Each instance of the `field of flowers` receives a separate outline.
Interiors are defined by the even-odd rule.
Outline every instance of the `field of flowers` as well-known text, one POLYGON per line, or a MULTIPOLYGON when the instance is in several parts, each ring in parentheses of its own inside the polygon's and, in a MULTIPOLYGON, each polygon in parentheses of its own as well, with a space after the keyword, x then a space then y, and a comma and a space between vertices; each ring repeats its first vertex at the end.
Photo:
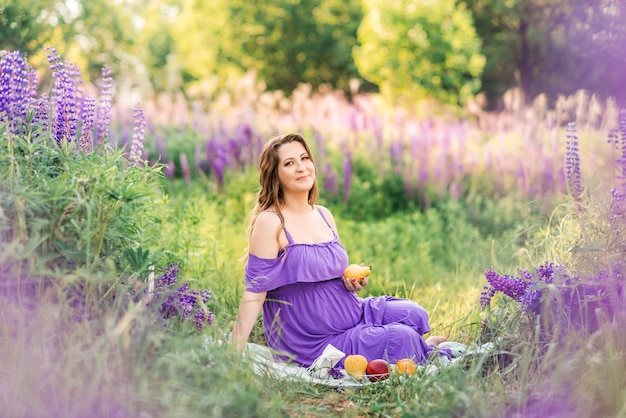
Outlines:
MULTIPOLYGON (((128 103, 134 95, 116 91, 110 68, 104 67, 98 87, 83 85, 76 68, 48 49, 49 68, 34 70, 18 51, 0 54, 0 287, 1 318, 0 409, 10 416, 366 416, 619 416, 625 413, 623 298, 626 174, 626 112, 580 93, 549 109, 537 99, 532 107, 509 107, 499 115, 479 115, 479 120, 420 109, 409 111, 387 107, 374 96, 355 96, 351 102, 335 92, 314 92, 302 85, 290 97, 257 90, 255 79, 243 79, 209 104, 188 103, 176 95, 165 95, 149 102, 128 103), (263 141, 286 131, 301 131, 312 140, 322 187, 321 201, 336 213, 341 237, 353 261, 375 265, 368 294, 390 294, 415 299, 428 309, 435 329, 464 344, 498 343, 498 356, 475 356, 436 375, 421 374, 414 379, 339 391, 328 387, 288 382, 254 374, 250 363, 219 342, 230 330, 241 293, 246 220, 257 190, 256 159, 263 141)), ((260 322, 253 333, 253 341, 263 342, 260 322)))

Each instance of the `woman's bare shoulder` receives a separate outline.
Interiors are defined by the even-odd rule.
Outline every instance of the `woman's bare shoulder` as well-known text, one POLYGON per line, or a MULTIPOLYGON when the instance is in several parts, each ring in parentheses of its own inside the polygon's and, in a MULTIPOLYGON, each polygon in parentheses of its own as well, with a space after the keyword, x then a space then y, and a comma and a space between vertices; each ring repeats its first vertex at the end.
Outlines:
POLYGON ((330 218, 329 220, 334 218, 331 211, 327 208, 324 206, 320 205, 316 205, 316 206, 322 213, 327 219, 330 218))
POLYGON ((278 213, 274 211, 270 210, 265 210, 257 215, 254 225, 254 230, 258 230, 262 232, 266 232, 270 230, 275 233, 281 226, 281 219, 278 213))
POLYGON ((335 220, 331 212, 328 208, 325 207, 320 205, 316 205, 316 206, 321 212, 323 216, 337 235, 338 235, 338 230, 336 225, 335 220))
POLYGON ((257 217, 251 232, 250 241, 250 252, 255 255, 260 257, 269 258, 275 257, 279 250, 279 243, 277 239, 277 234, 281 226, 281 220, 276 212, 268 211, 263 211, 257 217))

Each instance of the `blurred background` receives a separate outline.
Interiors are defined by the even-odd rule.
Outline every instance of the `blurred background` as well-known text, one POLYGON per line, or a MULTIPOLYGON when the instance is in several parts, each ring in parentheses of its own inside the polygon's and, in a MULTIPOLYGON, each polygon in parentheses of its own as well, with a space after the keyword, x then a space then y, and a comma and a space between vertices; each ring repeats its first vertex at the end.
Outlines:
POLYGON ((104 63, 113 66, 117 85, 123 87, 124 95, 133 92, 144 99, 166 93, 181 93, 186 101, 207 106, 219 98, 219 92, 247 76, 259 91, 278 91, 288 97, 303 83, 315 91, 322 89, 338 90, 348 97, 359 92, 380 92, 385 101, 410 106, 426 100, 432 113, 432 101, 478 114, 482 110, 500 111, 520 103, 529 104, 539 96, 554 108, 560 96, 570 96, 582 89, 604 101, 611 96, 623 106, 626 99, 626 72, 624 1, 616 0, 438 0, 274 0, 270 2, 227 0, 4 0, 0 1, 0 49, 17 50, 27 53, 31 62, 44 62, 43 47, 54 46, 63 57, 77 64, 84 78, 96 83, 104 63))

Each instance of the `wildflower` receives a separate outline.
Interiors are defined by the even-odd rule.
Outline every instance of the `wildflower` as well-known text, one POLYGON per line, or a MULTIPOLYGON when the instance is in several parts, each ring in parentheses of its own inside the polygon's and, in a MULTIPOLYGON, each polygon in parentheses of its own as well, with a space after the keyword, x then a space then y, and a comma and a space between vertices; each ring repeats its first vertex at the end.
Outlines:
POLYGON ((507 275, 502 276, 492 270, 488 270, 485 274, 487 280, 492 287, 517 301, 523 296, 530 283, 529 282, 513 276, 507 275))
POLYGON ((83 103, 82 117, 83 123, 81 131, 81 135, 79 143, 80 148, 84 153, 88 153, 93 151, 93 141, 92 134, 94 121, 95 109, 95 104, 96 102, 94 96, 89 95, 85 99, 83 103))
POLYGON ((207 159, 212 171, 216 177, 218 188, 218 190, 222 190, 224 183, 225 168, 228 166, 228 158, 226 149, 222 142, 213 139, 208 141, 206 147, 206 153, 207 159))
POLYGON ((331 163, 326 163, 324 171, 324 180, 323 187, 325 191, 330 192, 331 196, 334 197, 338 194, 337 174, 333 169, 331 163))
POLYGON ((485 285, 482 292, 481 293, 480 300, 480 304, 481 308, 485 308, 489 305, 491 300, 495 294, 496 293, 496 289, 490 286, 486 285, 485 285))
POLYGON ((7 122, 11 125, 11 131, 15 132, 17 129, 17 124, 26 122, 27 110, 35 96, 36 76, 33 70, 24 59, 19 51, 10 52, 2 51, 0 58, 0 123, 7 122))
POLYGON ((97 130, 96 137, 99 145, 101 145, 108 139, 111 116, 111 111, 113 92, 112 93, 113 85, 112 72, 110 66, 104 65, 101 71, 102 76, 99 94, 99 101, 97 115, 97 130))
POLYGON ((84 284, 81 283, 77 285, 73 284, 64 288, 66 300, 70 303, 68 305, 72 311, 74 321, 81 323, 84 319, 88 322, 92 321, 91 315, 87 314, 87 307, 85 289, 84 284))
POLYGON ((213 313, 207 310, 205 305, 211 300, 211 293, 207 290, 202 290, 198 291, 189 288, 189 284, 185 283, 174 291, 168 289, 176 283, 176 274, 179 272, 178 263, 173 263, 169 265, 164 274, 157 279, 157 294, 162 294, 169 290, 170 292, 161 302, 158 309, 163 319, 169 319, 178 316, 184 321, 191 318, 192 323, 196 328, 200 329, 205 325, 209 325, 213 323, 214 319, 213 313))
POLYGON ((188 159, 186 154, 185 153, 181 153, 179 159, 180 157, 180 163, 183 176, 183 177, 187 183, 191 180, 191 172, 188 159))
POLYGON ((567 125, 566 157, 565 158, 566 174, 570 195, 574 201, 579 202, 583 191, 581 179, 580 163, 578 137, 576 134, 576 124, 572 122, 567 125))
POLYGON ((136 106, 133 111, 134 119, 134 128, 129 159, 131 165, 140 165, 143 160, 143 150, 144 148, 143 143, 145 135, 145 131, 146 123, 144 113, 142 107, 136 106))
POLYGON ((345 377, 344 376, 340 368, 334 367, 333 367, 328 370, 328 375, 334 379, 342 379, 345 377))
POLYGON ((175 283, 177 279, 176 280, 176 275, 179 271, 178 263, 171 263, 166 269, 165 273, 157 279, 157 287, 162 287, 171 285, 175 283))
POLYGON ((52 126, 52 133, 58 145, 64 140, 71 142, 76 139, 76 134, 78 121, 77 108, 77 98, 78 94, 76 77, 77 71, 76 67, 70 64, 64 63, 54 48, 46 48, 48 60, 54 81, 52 92, 53 105, 52 126))
POLYGON ((344 158, 343 169, 344 178, 343 187, 343 203, 347 202, 349 197, 349 193, 351 182, 351 169, 352 159, 351 154, 349 151, 344 158))
POLYGON ((165 165, 164 170, 164 172, 167 177, 167 178, 172 179, 174 178, 175 169, 175 165, 174 162, 170 161, 165 165))
POLYGON ((48 132, 49 128, 50 102, 49 96, 44 92, 40 97, 35 99, 34 104, 35 112, 33 120, 33 124, 38 125, 43 132, 48 132))

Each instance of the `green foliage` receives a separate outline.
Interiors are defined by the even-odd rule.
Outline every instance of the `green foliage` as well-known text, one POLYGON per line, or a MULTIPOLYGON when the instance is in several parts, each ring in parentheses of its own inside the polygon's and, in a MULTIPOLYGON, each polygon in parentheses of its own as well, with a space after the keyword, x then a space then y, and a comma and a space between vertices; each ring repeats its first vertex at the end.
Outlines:
POLYGON ((54 140, 41 134, 37 140, 8 134, 4 132, 2 136, 2 150, 0 161, 2 197, 0 203, 4 216, 2 224, 3 245, 15 250, 14 256, 45 270, 64 272, 80 268, 92 273, 102 269, 109 270, 112 265, 124 268, 125 252, 142 247, 146 249, 158 248, 158 230, 163 208, 158 205, 158 182, 161 169, 148 167, 129 167, 121 151, 87 153, 75 152, 71 143, 58 147, 54 140))
POLYGON ((217 74, 223 83, 234 71, 241 73, 254 69, 270 90, 282 90, 288 94, 300 83, 309 83, 315 87, 327 83, 347 91, 350 79, 358 76, 350 53, 356 42, 356 31, 361 15, 360 2, 355 0, 345 1, 320 1, 296 2, 285 0, 262 3, 229 0, 205 2, 197 1, 186 3, 177 21, 177 28, 173 34, 176 44, 176 49, 187 72, 196 79, 208 79, 217 74))
MULTIPOLYGON (((49 2, 46 0, 4 0, 0 6, 0 50, 18 50, 28 55, 39 51, 43 45, 43 40, 47 39, 52 33, 52 28, 42 16, 47 8, 49 2)), ((61 17, 59 14, 53 13, 55 18, 61 17)))
POLYGON ((451 0, 428 2, 368 0, 364 2, 366 14, 358 32, 359 47, 354 50, 355 62, 362 75, 380 86, 381 92, 391 99, 413 101, 430 98, 446 103, 461 104, 481 87, 479 80, 484 64, 484 58, 480 53, 480 40, 475 33, 470 13, 463 5, 451 0))
POLYGON ((473 16, 477 33, 483 42, 483 52, 487 59, 482 79, 484 88, 494 107, 497 99, 508 88, 520 86, 528 101, 542 93, 546 93, 552 101, 560 95, 570 95, 582 88, 605 97, 616 97, 623 101, 625 99, 618 86, 624 84, 623 74, 613 69, 624 66, 624 56, 618 52, 626 39, 626 27, 624 23, 624 3, 611 1, 583 2, 574 0, 528 1, 512 0, 466 0, 467 5, 473 16), (602 61, 606 65, 597 65, 602 61))

